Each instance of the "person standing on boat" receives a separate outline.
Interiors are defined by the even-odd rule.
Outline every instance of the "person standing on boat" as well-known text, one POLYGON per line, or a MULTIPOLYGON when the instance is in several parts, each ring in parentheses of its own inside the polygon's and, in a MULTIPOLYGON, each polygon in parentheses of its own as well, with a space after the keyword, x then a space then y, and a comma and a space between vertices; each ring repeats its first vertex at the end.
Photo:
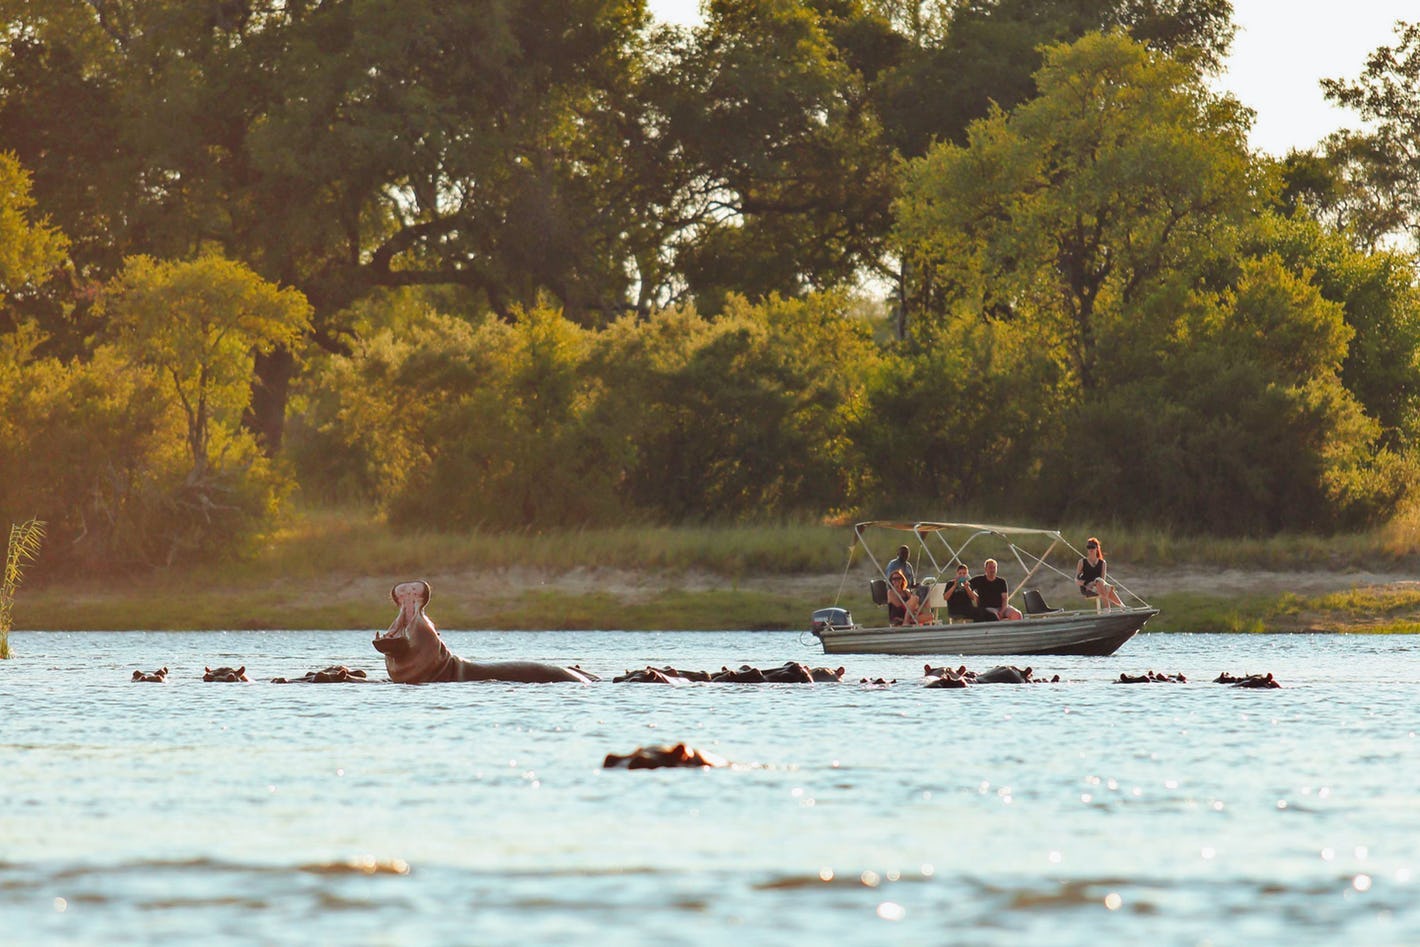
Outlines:
POLYGON ((947 598, 948 615, 969 619, 973 621, 997 621, 997 616, 981 607, 979 595, 969 575, 969 568, 964 564, 959 564, 953 588, 947 598))
POLYGON ((1008 604, 1009 586, 1005 579, 998 575, 998 562, 993 558, 987 558, 983 565, 984 575, 970 578, 969 585, 976 593, 980 607, 993 615, 999 620, 1016 620, 1022 617, 1020 612, 1008 604))
POLYGON ((1096 537, 1091 537, 1087 540, 1085 557, 1080 560, 1077 570, 1077 583, 1083 596, 1090 597, 1099 597, 1107 608, 1113 606, 1124 607, 1122 602, 1112 586, 1107 582, 1107 563, 1104 557, 1100 543, 1096 537))
POLYGON ((908 545, 901 545, 898 549, 896 558, 889 561, 885 569, 885 576, 890 580, 895 573, 900 573, 904 575, 907 586, 912 587, 915 583, 914 571, 909 558, 910 551, 908 545))

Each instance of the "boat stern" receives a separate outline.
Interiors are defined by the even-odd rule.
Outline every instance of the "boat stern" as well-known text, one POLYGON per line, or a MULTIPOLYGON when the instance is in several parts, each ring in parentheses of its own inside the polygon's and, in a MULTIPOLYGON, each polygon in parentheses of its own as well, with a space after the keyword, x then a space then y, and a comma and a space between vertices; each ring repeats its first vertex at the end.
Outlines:
POLYGON ((835 606, 817 609, 812 613, 810 630, 816 635, 821 636, 822 632, 832 629, 845 629, 853 626, 853 621, 850 611, 844 608, 835 606))

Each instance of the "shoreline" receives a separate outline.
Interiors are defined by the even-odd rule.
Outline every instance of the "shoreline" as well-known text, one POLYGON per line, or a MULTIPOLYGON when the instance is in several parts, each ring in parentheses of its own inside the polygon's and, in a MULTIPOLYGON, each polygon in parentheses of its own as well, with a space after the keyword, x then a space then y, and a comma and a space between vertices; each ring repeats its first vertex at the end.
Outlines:
MULTIPOLYGON (((663 572, 580 566, 558 571, 515 567, 450 569, 418 576, 345 574, 199 583, 183 576, 156 576, 124 583, 72 581, 20 589, 13 613, 15 631, 182 630, 383 630, 394 615, 388 589, 397 581, 423 577, 434 589, 429 612, 440 627, 451 630, 491 629, 614 630, 795 629, 805 627, 811 610, 837 601, 861 613, 871 608, 861 575, 826 574, 731 577, 704 571, 663 572)), ((1411 573, 1321 570, 1209 569, 1190 567, 1132 570, 1118 583, 1163 609, 1148 631, 1399 632, 1420 631, 1420 584, 1411 573)))

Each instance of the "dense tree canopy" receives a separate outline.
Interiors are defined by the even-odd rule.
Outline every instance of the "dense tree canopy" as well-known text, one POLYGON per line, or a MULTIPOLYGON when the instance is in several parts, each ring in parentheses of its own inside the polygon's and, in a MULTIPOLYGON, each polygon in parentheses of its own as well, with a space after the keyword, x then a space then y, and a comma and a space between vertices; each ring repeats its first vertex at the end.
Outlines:
POLYGON ((940 145, 911 167, 898 215, 901 244, 917 275, 911 294, 927 320, 965 309, 988 321, 1024 322, 1038 344, 1052 352, 1086 395, 1104 383, 1102 355, 1108 349, 1135 345, 1153 296, 1188 289, 1249 209, 1252 179, 1241 109, 1235 101, 1207 96, 1197 73, 1115 32, 1052 48, 1038 77, 1042 94, 1011 113, 998 112, 971 127, 968 146, 940 145))
MULTIPOLYGON (((1047 49, 1036 99, 973 124, 965 147, 943 143, 909 166, 898 216, 903 253, 915 266, 920 346, 933 349, 970 343, 977 372, 1004 373, 1012 407, 975 447, 990 451, 1040 434, 1040 417, 1052 417, 1056 429, 1044 448, 1016 453, 1018 469, 1041 471, 1033 497, 1043 512, 1109 515, 1122 506, 1166 522, 1203 524, 1214 530, 1271 530, 1293 521, 1320 529, 1367 515, 1394 499, 1399 471, 1371 463, 1381 430, 1340 379, 1355 332, 1341 304, 1325 299, 1309 274, 1287 269, 1264 242, 1242 240, 1260 226, 1270 199, 1263 170, 1246 152, 1246 116, 1235 101, 1209 93, 1197 72, 1115 32, 1047 49)), ((992 492, 985 481, 949 484, 966 497, 992 492)))
MULTIPOLYGON (((80 270, 106 279, 124 256, 184 257, 214 246, 267 279, 300 289, 315 305, 317 336, 334 346, 345 333, 338 314, 377 285, 451 284, 475 293, 496 312, 533 303, 542 289, 553 291, 572 312, 618 308, 627 292, 625 241, 638 232, 606 209, 624 205, 626 147, 638 139, 637 116, 626 101, 646 12, 637 0, 486 0, 478 3, 322 2, 279 4, 51 0, 18 4, 0 61, 0 135, 36 173, 36 193, 65 231, 75 234, 80 270)), ((257 426, 273 447, 279 443, 285 388, 294 367, 286 349, 264 356, 256 406, 257 426)))
POLYGON ((1276 163, 1247 151, 1248 112, 1208 83, 1233 36, 1228 0, 711 0, 693 29, 653 27, 642 0, 304 0, 273 5, 240 0, 0 0, 0 432, 24 470, 0 482, 0 512, 51 519, 55 540, 78 560, 149 563, 243 547, 298 481, 307 498, 374 503, 396 524, 469 527, 957 509, 1046 518, 1115 516, 1227 532, 1344 527, 1388 514, 1413 481, 1420 421, 1420 317, 1414 257, 1392 242, 1415 219, 1415 28, 1331 93, 1374 127, 1276 163), (861 300, 851 288, 863 278, 889 299, 861 300))

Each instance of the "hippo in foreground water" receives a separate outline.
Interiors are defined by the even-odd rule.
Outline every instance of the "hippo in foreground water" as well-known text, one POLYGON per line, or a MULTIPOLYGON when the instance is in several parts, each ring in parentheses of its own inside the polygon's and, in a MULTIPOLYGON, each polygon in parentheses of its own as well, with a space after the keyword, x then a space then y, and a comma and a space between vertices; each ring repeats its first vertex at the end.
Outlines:
POLYGON ((553 682, 585 682, 597 680, 596 676, 580 669, 523 661, 479 663, 460 658, 448 649, 424 611, 432 592, 427 582, 417 580, 399 583, 392 588, 391 596, 400 611, 388 630, 374 639, 373 646, 384 655, 389 678, 396 683, 419 683, 468 681, 553 682))
POLYGON ((728 760, 715 754, 699 750, 682 743, 640 747, 628 754, 607 754, 604 760, 603 768, 644 769, 665 768, 669 767, 712 768, 729 766, 728 760))

